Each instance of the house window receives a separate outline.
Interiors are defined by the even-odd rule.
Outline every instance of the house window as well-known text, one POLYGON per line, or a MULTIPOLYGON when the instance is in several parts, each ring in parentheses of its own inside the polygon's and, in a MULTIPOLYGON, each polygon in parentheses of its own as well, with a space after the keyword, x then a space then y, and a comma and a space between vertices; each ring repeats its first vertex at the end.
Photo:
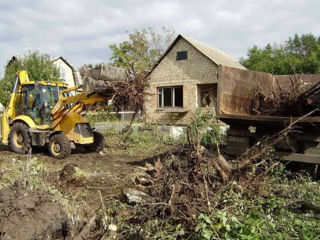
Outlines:
POLYGON ((184 60, 188 59, 188 51, 180 51, 178 52, 177 53, 176 58, 177 62, 179 60, 184 60))
POLYGON ((183 87, 181 86, 175 86, 173 87, 159 87, 158 90, 158 107, 183 107, 183 87))

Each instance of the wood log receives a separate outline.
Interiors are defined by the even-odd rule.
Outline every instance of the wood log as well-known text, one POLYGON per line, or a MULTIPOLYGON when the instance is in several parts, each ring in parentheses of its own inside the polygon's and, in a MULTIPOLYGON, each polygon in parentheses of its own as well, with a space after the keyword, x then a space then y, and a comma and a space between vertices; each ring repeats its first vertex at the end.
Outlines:
POLYGON ((295 201, 287 205, 287 208, 293 210, 308 211, 312 211, 316 213, 320 213, 320 205, 317 205, 312 202, 303 200, 297 200, 299 201, 295 201))
POLYGON ((100 94, 104 94, 106 90, 110 87, 110 83, 117 82, 127 82, 135 77, 133 73, 125 69, 120 68, 109 65, 101 65, 100 67, 94 68, 85 67, 81 68, 80 72, 83 79, 83 89, 86 95, 89 95, 95 92, 97 92, 100 94))
POLYGON ((228 176, 231 173, 232 169, 232 167, 226 160, 222 155, 219 155, 216 159, 216 160, 219 165, 227 174, 228 176))
POLYGON ((220 166, 216 161, 214 158, 213 165, 215 169, 216 169, 219 174, 221 178, 223 183, 226 183, 228 179, 228 175, 220 166))
POLYGON ((84 240, 88 239, 88 237, 90 233, 90 232, 94 225, 95 225, 97 216, 95 215, 93 216, 92 216, 88 222, 83 228, 77 236, 72 239, 75 240, 84 240))

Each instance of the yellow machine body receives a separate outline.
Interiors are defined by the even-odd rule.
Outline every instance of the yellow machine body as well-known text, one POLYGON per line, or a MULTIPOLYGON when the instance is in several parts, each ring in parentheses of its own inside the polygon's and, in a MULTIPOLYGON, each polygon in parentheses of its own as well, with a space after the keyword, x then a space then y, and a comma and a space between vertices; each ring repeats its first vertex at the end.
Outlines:
POLYGON ((80 87, 67 88, 67 85, 61 82, 37 81, 39 82, 30 81, 26 71, 21 71, 17 73, 9 104, 2 116, 2 143, 9 144, 10 132, 11 126, 16 123, 20 122, 28 126, 32 146, 43 146, 47 144, 51 135, 55 133, 63 133, 72 145, 78 144, 83 145, 93 144, 94 140, 89 122, 84 119, 81 114, 85 105, 91 105, 108 99, 95 94, 88 97, 83 93, 77 91, 80 87), (36 102, 37 98, 43 100, 41 107, 36 102), (37 113, 36 109, 40 109, 37 113))

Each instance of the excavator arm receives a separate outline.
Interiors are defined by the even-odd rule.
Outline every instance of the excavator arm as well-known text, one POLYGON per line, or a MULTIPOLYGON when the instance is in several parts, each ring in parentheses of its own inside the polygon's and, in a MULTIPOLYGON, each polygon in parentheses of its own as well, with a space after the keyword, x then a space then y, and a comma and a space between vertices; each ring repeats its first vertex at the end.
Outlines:
POLYGON ((97 93, 93 93, 88 96, 83 92, 78 92, 74 95, 70 95, 69 93, 77 90, 81 88, 83 86, 77 86, 75 87, 69 88, 60 92, 59 95, 59 99, 53 107, 51 111, 51 113, 53 120, 51 127, 55 128, 60 122, 70 111, 74 112, 81 113, 84 107, 84 106, 93 105, 100 102, 106 101, 112 98, 112 94, 108 94, 103 96, 97 93))
POLYGON ((108 65, 104 65, 99 68, 95 69, 84 69, 84 72, 82 73, 83 81, 83 86, 78 86, 64 90, 59 93, 59 99, 57 103, 52 107, 51 113, 53 120, 51 128, 55 128, 64 118, 69 112, 81 113, 85 105, 86 106, 91 105, 111 99, 115 94, 111 83, 120 82, 125 82, 136 77, 134 74, 124 69, 118 68, 108 65), (83 92, 72 95, 70 93, 79 89, 82 88, 83 92))

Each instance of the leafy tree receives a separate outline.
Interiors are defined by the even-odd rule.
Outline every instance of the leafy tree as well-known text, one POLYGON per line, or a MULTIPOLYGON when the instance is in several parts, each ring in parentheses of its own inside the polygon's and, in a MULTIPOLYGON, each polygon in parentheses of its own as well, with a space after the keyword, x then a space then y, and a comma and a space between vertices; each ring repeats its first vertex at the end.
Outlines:
POLYGON ((109 46, 113 53, 110 59, 113 65, 119 67, 128 68, 134 66, 137 71, 144 72, 150 70, 159 58, 164 52, 175 37, 175 33, 174 29, 162 27, 159 31, 152 28, 144 29, 140 30, 136 30, 132 33, 129 33, 129 40, 126 40, 118 44, 113 44, 109 45, 109 46))
POLYGON ((320 73, 320 37, 316 38, 313 34, 304 34, 300 36, 296 33, 293 38, 289 37, 287 41, 283 44, 271 46, 269 43, 263 48, 259 48, 255 46, 248 50, 247 58, 242 58, 240 61, 244 66, 251 70, 266 72, 277 74, 309 73, 320 73))
POLYGON ((8 62, 5 68, 4 78, 0 80, 0 101, 5 107, 8 103, 12 89, 16 73, 21 70, 27 70, 30 80, 37 81, 46 80, 44 81, 49 81, 53 80, 58 81, 60 76, 59 71, 49 58, 51 57, 47 54, 41 54, 37 51, 33 52, 30 52, 26 55, 21 58, 16 58, 8 62))

